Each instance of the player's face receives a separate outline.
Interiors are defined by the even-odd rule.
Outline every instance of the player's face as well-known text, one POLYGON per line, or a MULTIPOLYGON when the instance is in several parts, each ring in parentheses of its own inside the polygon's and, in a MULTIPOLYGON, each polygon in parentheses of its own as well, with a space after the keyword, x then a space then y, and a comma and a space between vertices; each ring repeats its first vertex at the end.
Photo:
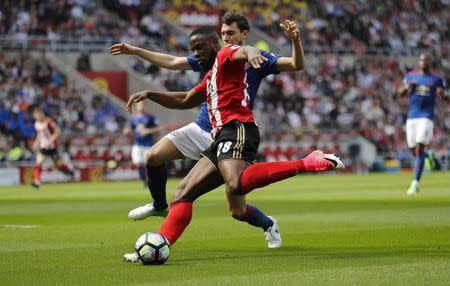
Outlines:
POLYGON ((423 54, 422 54, 419 59, 419 65, 422 70, 429 70, 430 66, 430 59, 427 55, 423 54))
POLYGON ((36 121, 40 121, 44 119, 44 113, 40 111, 34 111, 33 114, 33 116, 36 121))
POLYGON ((234 22, 230 25, 224 24, 222 24, 221 33, 222 40, 223 40, 225 44, 240 45, 245 44, 247 38, 248 32, 249 31, 245 30, 241 32, 238 27, 236 22, 234 22))
POLYGON ((138 102, 136 105, 136 111, 138 114, 142 114, 144 111, 144 102, 140 101, 142 102, 138 102))
POLYGON ((197 59, 198 63, 204 70, 208 70, 211 68, 217 53, 218 48, 218 44, 214 44, 213 40, 208 38, 201 34, 197 34, 190 38, 190 44, 191 50, 197 59))

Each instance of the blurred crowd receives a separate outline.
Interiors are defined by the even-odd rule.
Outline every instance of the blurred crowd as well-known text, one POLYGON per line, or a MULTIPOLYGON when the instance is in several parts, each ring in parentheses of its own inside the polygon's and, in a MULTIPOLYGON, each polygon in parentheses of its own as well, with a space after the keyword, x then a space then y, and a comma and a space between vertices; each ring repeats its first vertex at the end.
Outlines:
POLYGON ((94 1, 82 0, 71 0, 43 1, 23 0, 19 1, 9 0, 2 0, 0 4, 0 34, 12 36, 21 47, 27 47, 31 43, 36 46, 45 40, 50 42, 58 40, 64 43, 79 42, 88 42, 92 43, 99 42, 125 42, 141 46, 154 46, 166 50, 186 50, 186 35, 181 36, 165 25, 151 13, 154 1, 137 0, 133 1, 113 0, 94 1))
MULTIPOLYGON (((19 1, 6 0, 0 2, 0 34, 13 37, 15 41, 14 47, 26 48, 32 45, 38 45, 44 43, 43 39, 49 42, 56 41, 67 43, 85 41, 91 44, 98 41, 112 43, 123 42, 144 47, 156 51, 162 51, 182 55, 187 53, 187 36, 183 33, 178 33, 169 27, 152 12, 154 7, 159 8, 164 1, 155 1, 137 0, 133 1, 111 0, 96 1, 78 0, 38 1, 25 0, 19 1)), ((134 70, 145 75, 148 80, 167 87, 171 90, 183 90, 194 85, 197 77, 185 72, 169 73, 138 58, 133 58, 129 64, 134 70)), ((90 70, 89 55, 83 52, 77 62, 77 70, 90 70)))
MULTIPOLYGON (((394 98, 395 92, 407 71, 413 67, 401 66, 395 57, 367 56, 368 50, 373 48, 384 49, 406 54, 412 49, 427 49, 435 55, 436 72, 449 78, 449 2, 444 0, 360 1, 327 0, 323 1, 308 0, 250 1, 233 0, 227 1, 205 0, 190 1, 134 0, 99 0, 17 1, 5 0, 0 3, 0 34, 12 36, 25 47, 36 34, 49 40, 125 42, 154 50, 185 56, 187 52, 187 38, 162 22, 155 11, 168 8, 204 11, 233 9, 244 10, 254 26, 267 33, 286 49, 283 54, 290 55, 290 46, 278 25, 281 20, 288 18, 297 20, 301 25, 303 43, 312 50, 331 50, 335 49, 358 52, 350 55, 335 53, 307 57, 305 70, 300 73, 284 73, 268 77, 261 85, 255 111, 264 141, 301 148, 324 147, 335 150, 339 147, 328 144, 350 136, 361 135, 373 142, 381 153, 397 150, 396 156, 408 157, 403 127, 408 107, 407 99, 394 98), (302 142, 303 146, 295 146, 296 142, 302 142)), ((38 60, 25 55, 8 58, 0 56, 0 129, 3 135, 0 144, 0 160, 4 160, 4 146, 26 144, 35 135, 29 111, 29 107, 39 103, 57 121, 65 134, 83 133, 116 132, 125 124, 110 102, 101 96, 85 96, 86 91, 78 89, 42 57, 38 60)), ((130 67, 172 91, 189 90, 199 81, 198 74, 191 72, 170 72, 133 57, 130 67)), ((438 101, 433 147, 449 149, 450 120, 448 109, 438 101)), ((89 55, 82 54, 77 64, 80 70, 90 70, 89 55)), ((296 153, 295 148, 284 153, 296 153)))
POLYGON ((0 155, 0 161, 7 156, 6 147, 12 148, 21 145, 27 151, 31 142, 35 136, 34 121, 31 110, 35 106, 39 106, 56 121, 65 135, 82 133, 86 134, 116 132, 123 126, 125 119, 119 116, 115 106, 104 96, 88 94, 85 90, 76 88, 73 83, 57 70, 43 56, 33 60, 28 54, 19 54, 9 57, 0 53, 0 129, 1 137, 0 148, 3 158, 0 155))
POLYGON ((305 45, 312 51, 329 51, 333 50, 358 52, 363 53, 375 49, 379 51, 389 50, 402 54, 409 54, 416 49, 431 49, 440 56, 446 59, 450 58, 450 31, 449 1, 441 0, 362 1, 328 0, 323 1, 311 0, 278 0, 274 1, 258 0, 232 0, 228 1, 206 0, 192 0, 188 1, 172 0, 167 1, 155 0, 99 0, 95 1, 79 0, 38 1, 26 0, 16 1, 6 0, 0 2, 0 34, 13 35, 17 41, 26 45, 29 38, 35 35, 43 36, 49 40, 105 41, 118 42, 122 41, 136 45, 153 45, 167 51, 186 51, 187 43, 186 34, 178 33, 158 17, 159 10, 167 11, 179 9, 190 11, 214 11, 222 13, 233 9, 245 12, 253 26, 268 34, 281 46, 289 50, 290 46, 278 25, 283 19, 294 19, 300 24, 305 45))
POLYGON ((291 47, 278 26, 283 19, 292 19, 298 22, 302 28, 302 36, 309 51, 330 50, 351 51, 364 53, 372 49, 389 49, 401 54, 410 54, 415 49, 431 49, 444 58, 450 58, 450 40, 449 33, 450 21, 449 10, 450 2, 446 0, 402 0, 398 1, 364 0, 355 0, 351 1, 343 0, 278 0, 274 1, 260 0, 231 0, 227 1, 207 0, 200 0, 186 1, 173 0, 169 1, 157 1, 157 8, 165 8, 204 11, 218 10, 222 12, 226 10, 237 10, 245 12, 253 26, 268 34, 277 41, 279 45, 287 48, 291 47))
MULTIPOLYGON (((404 128, 409 103, 407 98, 396 98, 395 94, 408 70, 416 66, 405 67, 400 65, 396 59, 377 56, 341 56, 333 54, 323 56, 307 58, 305 70, 300 73, 283 73, 270 77, 262 83, 259 92, 259 97, 255 104, 255 111, 259 120, 263 140, 281 142, 298 142, 305 131, 312 131, 317 133, 335 130, 347 136, 351 134, 360 134, 375 144, 379 152, 386 153, 396 149, 403 152, 407 149, 404 128)), ((450 149, 450 115, 448 107, 442 99, 438 98, 436 106, 434 136, 432 145, 437 149, 450 149)), ((441 67, 439 74, 446 76, 446 81, 450 80, 448 68, 441 67)))

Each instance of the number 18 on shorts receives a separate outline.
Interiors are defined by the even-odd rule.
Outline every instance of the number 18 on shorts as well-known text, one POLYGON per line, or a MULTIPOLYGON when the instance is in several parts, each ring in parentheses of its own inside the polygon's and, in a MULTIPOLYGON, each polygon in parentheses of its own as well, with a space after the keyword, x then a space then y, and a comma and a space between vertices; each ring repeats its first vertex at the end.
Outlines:
POLYGON ((238 121, 232 121, 224 125, 215 140, 208 149, 203 152, 203 156, 207 157, 211 162, 217 166, 224 160, 233 158, 236 159, 241 159, 251 164, 256 161, 257 152, 260 140, 260 137, 258 127, 253 123, 245 123, 238 121))

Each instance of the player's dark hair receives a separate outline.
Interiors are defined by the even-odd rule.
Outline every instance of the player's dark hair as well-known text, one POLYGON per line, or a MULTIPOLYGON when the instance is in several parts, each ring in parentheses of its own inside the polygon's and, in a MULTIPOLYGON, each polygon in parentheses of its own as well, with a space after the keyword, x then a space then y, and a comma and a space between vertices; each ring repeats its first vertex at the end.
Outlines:
POLYGON ((223 15, 222 19, 222 23, 228 25, 230 25, 235 22, 240 31, 242 32, 245 30, 250 31, 250 25, 244 13, 233 10, 234 11, 228 11, 223 15))
POLYGON ((196 35, 202 35, 210 39, 214 40, 218 40, 219 38, 215 30, 212 29, 207 27, 201 27, 195 29, 191 32, 189 37, 192 37, 196 35))

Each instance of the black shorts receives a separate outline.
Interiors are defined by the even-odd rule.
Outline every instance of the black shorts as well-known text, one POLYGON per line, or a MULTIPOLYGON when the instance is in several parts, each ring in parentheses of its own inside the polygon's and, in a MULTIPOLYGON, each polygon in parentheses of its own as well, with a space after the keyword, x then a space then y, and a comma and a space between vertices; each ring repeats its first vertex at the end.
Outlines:
POLYGON ((47 149, 41 148, 40 151, 41 154, 45 156, 48 156, 52 158, 58 158, 58 153, 56 148, 51 149, 47 149))
POLYGON ((260 141, 260 136, 258 127, 253 123, 246 123, 234 120, 224 125, 217 135, 214 141, 209 148, 202 152, 202 156, 207 157, 217 168, 223 160, 234 158, 237 159, 241 159, 250 164, 252 164, 256 161, 258 148, 260 141))

